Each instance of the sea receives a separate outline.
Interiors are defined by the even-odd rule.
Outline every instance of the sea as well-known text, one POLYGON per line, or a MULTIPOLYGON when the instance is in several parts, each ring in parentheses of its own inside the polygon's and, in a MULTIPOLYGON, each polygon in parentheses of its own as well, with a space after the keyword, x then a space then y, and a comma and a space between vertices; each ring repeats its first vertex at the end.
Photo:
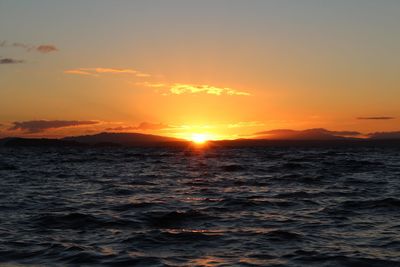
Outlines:
POLYGON ((0 266, 244 266, 310 266, 337 267, 400 266, 400 149, 393 147, 276 146, 258 147, 189 146, 185 147, 129 148, 125 147, 0 148, 0 266))

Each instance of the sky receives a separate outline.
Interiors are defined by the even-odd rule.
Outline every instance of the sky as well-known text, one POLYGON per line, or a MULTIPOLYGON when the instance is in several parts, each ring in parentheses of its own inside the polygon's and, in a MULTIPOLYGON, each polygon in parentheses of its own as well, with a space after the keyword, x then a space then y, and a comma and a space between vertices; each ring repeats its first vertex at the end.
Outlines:
POLYGON ((140 1, 66 0, 0 0, 0 136, 59 137, 69 135, 90 134, 103 131, 120 132, 138 132, 188 138, 194 134, 204 134, 213 139, 252 137, 255 133, 277 129, 295 129, 325 128, 333 131, 357 131, 362 133, 399 131, 400 104, 400 30, 400 1, 394 0, 301 0, 144 0, 140 1))

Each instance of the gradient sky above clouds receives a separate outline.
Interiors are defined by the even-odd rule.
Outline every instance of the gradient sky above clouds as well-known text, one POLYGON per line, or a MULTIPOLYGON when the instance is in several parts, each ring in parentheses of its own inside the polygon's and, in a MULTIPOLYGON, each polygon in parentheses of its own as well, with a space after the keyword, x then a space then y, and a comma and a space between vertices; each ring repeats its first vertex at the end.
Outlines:
POLYGON ((24 134, 15 124, 49 121, 66 127, 46 128, 44 135, 74 134, 111 129, 129 129, 176 136, 191 132, 208 132, 218 137, 235 137, 278 128, 302 129, 320 127, 336 130, 352 130, 364 132, 399 130, 400 104, 400 52, 400 1, 344 0, 330 1, 248 0, 166 0, 120 1, 84 0, 56 1, 52 0, 24 1, 0 0, 0 130, 7 134, 24 134), (165 127, 140 128, 141 123, 165 127), (97 123, 69 125, 80 121, 97 123))

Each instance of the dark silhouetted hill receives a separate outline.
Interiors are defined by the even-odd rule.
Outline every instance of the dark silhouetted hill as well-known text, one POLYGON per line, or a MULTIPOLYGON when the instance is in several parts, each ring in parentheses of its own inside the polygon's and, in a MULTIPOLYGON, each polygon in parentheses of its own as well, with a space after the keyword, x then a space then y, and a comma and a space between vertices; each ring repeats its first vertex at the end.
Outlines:
POLYGON ((369 139, 376 140, 400 140, 400 131, 396 131, 394 132, 377 132, 369 134, 369 139))
POLYGON ((127 146, 145 146, 175 144, 184 142, 188 142, 181 139, 174 138, 155 135, 135 133, 108 133, 104 132, 99 134, 91 135, 80 136, 70 137, 66 137, 61 140, 68 141, 73 141, 85 144, 93 145, 96 144, 115 144, 127 146))
MULTIPOLYGON (((295 130, 274 130, 255 133, 259 137, 255 139, 246 139, 210 141, 207 146, 225 146, 229 147, 264 146, 345 146, 385 146, 400 147, 400 132, 378 132, 367 135, 369 138, 357 138, 362 134, 352 131, 331 131, 318 128, 299 131, 295 130)), ((108 133, 104 132, 98 134, 90 135, 67 137, 61 139, 31 138, 23 138, 11 137, 0 139, 0 146, 5 147, 100 147, 123 146, 153 147, 170 146, 186 146, 191 143, 185 140, 162 136, 137 133, 108 133)))

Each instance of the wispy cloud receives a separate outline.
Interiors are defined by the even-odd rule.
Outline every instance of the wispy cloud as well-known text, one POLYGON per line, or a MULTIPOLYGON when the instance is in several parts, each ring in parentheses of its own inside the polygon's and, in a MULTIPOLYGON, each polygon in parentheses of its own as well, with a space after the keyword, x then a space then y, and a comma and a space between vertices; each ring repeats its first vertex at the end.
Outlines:
POLYGON ((228 128, 239 128, 256 127, 260 127, 265 125, 264 123, 256 121, 244 121, 246 122, 241 122, 233 123, 228 125, 228 128))
MULTIPOLYGON (((223 95, 238 96, 249 96, 250 93, 226 87, 219 87, 211 85, 205 84, 172 83, 156 82, 152 82, 145 79, 145 81, 134 83, 137 85, 150 88, 161 89, 166 91, 161 91, 164 95, 173 94, 173 95, 192 94, 196 94, 201 93, 219 96, 223 95)), ((97 67, 95 68, 80 68, 64 70, 64 74, 92 76, 98 77, 104 74, 129 74, 139 78, 157 77, 134 69, 124 68, 113 68, 97 67)))
POLYGON ((64 73, 69 74, 84 75, 90 75, 97 76, 97 75, 90 72, 78 69, 73 69, 69 70, 65 70, 64 73))
POLYGON ((171 126, 165 124, 159 123, 157 124, 153 123, 143 122, 136 126, 121 126, 105 129, 108 131, 125 131, 140 130, 144 131, 153 130, 160 130, 164 129, 171 128, 171 126))
POLYGON ((178 95, 188 93, 194 94, 197 93, 203 93, 215 95, 237 95, 246 96, 250 95, 249 93, 245 92, 238 91, 230 88, 225 88, 208 85, 202 85, 188 84, 176 83, 171 86, 170 91, 172 94, 176 94, 178 95))
POLYGON ((195 84, 175 83, 171 84, 161 83, 157 83, 145 82, 143 83, 138 83, 138 85, 153 88, 167 88, 170 94, 180 95, 183 94, 196 94, 201 93, 220 96, 225 95, 247 96, 251 95, 250 93, 236 90, 231 88, 225 87, 220 87, 204 84, 195 84))
POLYGON ((168 87, 168 84, 164 83, 149 82, 145 81, 147 82, 140 82, 136 83, 136 85, 152 88, 163 88, 168 87))
POLYGON ((95 76, 99 76, 99 74, 131 74, 137 77, 150 77, 150 75, 133 69, 108 68, 99 67, 95 68, 81 68, 66 70, 63 72, 67 74, 84 75, 95 76))
POLYGON ((25 62, 22 60, 18 60, 10 58, 1 58, 0 60, 0 64, 19 64, 25 62))
POLYGON ((58 48, 56 46, 52 45, 40 45, 36 47, 35 50, 42 53, 48 53, 58 51, 58 48))
POLYGON ((337 137, 341 138, 344 137, 358 137, 362 135, 362 133, 355 131, 333 131, 321 128, 313 128, 315 129, 298 130, 284 129, 280 129, 264 131, 258 132, 253 135, 264 137, 262 138, 281 139, 327 139, 337 137))
POLYGON ((91 125, 100 123, 97 121, 78 121, 74 120, 70 121, 66 120, 33 120, 31 121, 13 122, 13 126, 8 129, 8 130, 13 131, 20 130, 26 133, 32 134, 33 133, 40 133, 50 129, 70 127, 86 125, 91 125))
POLYGON ((10 47, 19 48, 23 49, 29 52, 34 51, 41 53, 47 54, 48 53, 55 52, 59 50, 55 45, 49 44, 32 45, 30 44, 16 42, 10 43, 6 41, 0 41, 0 47, 7 48, 5 47, 10 47))
POLYGON ((395 117, 385 116, 374 116, 370 117, 359 117, 356 119, 361 120, 390 120, 395 119, 395 117))
POLYGON ((283 129, 279 129, 264 131, 256 133, 255 132, 256 135, 267 134, 273 134, 271 135, 280 134, 299 133, 319 133, 330 134, 340 136, 356 136, 361 135, 361 133, 357 131, 331 131, 326 129, 320 128, 315 128, 313 129, 299 130, 283 129))

